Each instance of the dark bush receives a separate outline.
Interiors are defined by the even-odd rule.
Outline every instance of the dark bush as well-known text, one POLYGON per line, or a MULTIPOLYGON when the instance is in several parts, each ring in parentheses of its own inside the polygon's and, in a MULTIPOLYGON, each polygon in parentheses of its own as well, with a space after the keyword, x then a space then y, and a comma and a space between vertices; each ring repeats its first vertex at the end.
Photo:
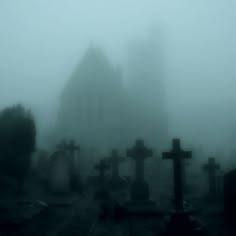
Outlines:
POLYGON ((0 170, 1 174, 13 179, 17 180, 19 184, 22 184, 28 174, 31 164, 31 155, 35 149, 36 129, 34 119, 30 111, 25 110, 20 104, 16 106, 10 107, 5 109, 0 112, 0 170))

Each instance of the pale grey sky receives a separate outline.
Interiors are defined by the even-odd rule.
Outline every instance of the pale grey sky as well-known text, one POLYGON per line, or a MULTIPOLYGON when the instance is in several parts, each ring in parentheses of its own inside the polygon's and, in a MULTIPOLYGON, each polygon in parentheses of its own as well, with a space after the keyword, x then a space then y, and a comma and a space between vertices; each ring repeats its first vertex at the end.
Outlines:
POLYGON ((181 0, 59 0, 0 0, 0 108, 13 103, 22 102, 30 106, 43 117, 48 115, 53 107, 62 88, 89 44, 93 42, 103 47, 114 64, 125 64, 127 45, 130 40, 141 40, 147 36, 153 25, 158 26, 163 29, 163 36, 165 40, 164 49, 165 53, 168 102, 170 106, 176 108, 190 104, 236 104, 236 74, 235 66, 236 58, 236 27, 235 0, 201 0, 195 1, 181 0))

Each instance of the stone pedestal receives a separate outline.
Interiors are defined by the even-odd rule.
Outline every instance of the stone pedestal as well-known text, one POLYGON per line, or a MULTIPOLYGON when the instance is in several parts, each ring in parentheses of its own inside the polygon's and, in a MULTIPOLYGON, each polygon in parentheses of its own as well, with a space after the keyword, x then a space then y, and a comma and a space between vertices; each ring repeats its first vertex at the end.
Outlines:
POLYGON ((110 195, 108 190, 104 187, 99 187, 96 191, 94 195, 94 199, 97 200, 104 200, 109 199, 110 195))
POLYGON ((126 180, 123 178, 119 176, 118 177, 114 177, 110 180, 109 185, 109 189, 114 191, 117 190, 123 190, 128 188, 128 184, 127 180, 126 180))
POLYGON ((132 183, 131 188, 131 200, 134 201, 145 201, 149 200, 149 187, 147 182, 143 181, 136 181, 132 183))
POLYGON ((172 213, 171 214, 169 218, 165 224, 163 229, 162 236, 171 236, 175 235, 190 236, 203 236, 205 235, 205 231, 203 225, 189 214, 188 212, 184 211, 176 211, 172 213))
POLYGON ((154 201, 150 200, 145 200, 147 201, 130 201, 126 202, 125 207, 126 208, 128 213, 145 214, 152 214, 160 212, 157 210, 156 203, 154 201))
POLYGON ((152 213, 156 211, 156 205, 154 201, 149 200, 149 187, 147 182, 145 181, 144 176, 144 160, 147 158, 152 156, 153 154, 152 150, 145 147, 144 142, 143 140, 136 140, 135 146, 131 149, 127 150, 127 156, 132 157, 135 161, 135 181, 132 183, 131 188, 131 199, 130 201, 126 203, 126 207, 128 211, 128 212, 135 213, 140 214, 138 213, 143 213, 147 214, 152 213))
POLYGON ((136 181, 132 184, 131 189, 131 200, 127 202, 126 203, 125 205, 128 211, 128 212, 139 213, 147 213, 145 214, 157 212, 156 205, 157 204, 153 201, 149 199, 149 188, 148 184, 144 181, 136 181))

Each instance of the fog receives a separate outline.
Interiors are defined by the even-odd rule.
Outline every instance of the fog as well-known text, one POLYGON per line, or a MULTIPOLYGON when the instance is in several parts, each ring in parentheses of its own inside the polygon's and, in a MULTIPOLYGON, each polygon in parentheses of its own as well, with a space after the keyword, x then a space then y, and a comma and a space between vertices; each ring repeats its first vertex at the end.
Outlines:
POLYGON ((235 129, 236 111, 235 103, 236 75, 235 65, 236 57, 236 30, 235 26, 236 18, 235 12, 236 2, 232 0, 200 0, 196 1, 180 0, 159 1, 155 0, 121 0, 117 1, 109 0, 95 0, 91 1, 73 0, 39 0, 14 0, 0 2, 0 101, 0 109, 11 104, 21 103, 31 108, 36 117, 41 132, 45 132, 54 125, 58 107, 58 100, 63 88, 83 56, 89 45, 93 44, 97 45, 103 49, 114 66, 121 66, 125 71, 127 60, 127 51, 129 43, 136 40, 145 40, 153 30, 160 33, 163 53, 163 66, 166 95, 166 105, 168 113, 169 127, 169 136, 179 136, 186 140, 186 145, 194 145, 208 147, 209 152, 215 153, 224 148, 228 148, 235 143, 232 137, 235 129))

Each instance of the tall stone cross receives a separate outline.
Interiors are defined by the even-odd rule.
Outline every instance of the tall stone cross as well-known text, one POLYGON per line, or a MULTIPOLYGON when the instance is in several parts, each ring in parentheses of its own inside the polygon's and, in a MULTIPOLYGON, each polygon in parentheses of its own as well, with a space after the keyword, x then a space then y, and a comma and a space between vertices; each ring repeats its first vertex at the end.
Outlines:
POLYGON ((216 163, 215 158, 212 157, 208 159, 208 163, 203 166, 203 169, 207 171, 208 171, 209 181, 209 194, 213 196, 214 195, 217 193, 217 185, 216 181, 217 177, 217 170, 221 169, 220 168, 220 165, 216 163))
POLYGON ((58 149, 62 151, 65 151, 67 144, 64 138, 56 147, 58 149))
POLYGON ((172 150, 169 152, 163 152, 162 154, 162 158, 165 159, 173 159, 174 175, 173 174, 174 180, 174 186, 175 204, 176 210, 180 210, 180 211, 184 210, 183 201, 183 175, 182 170, 183 166, 182 161, 184 158, 192 158, 192 152, 188 151, 183 151, 181 147, 180 140, 181 139, 173 139, 172 144, 172 150))
POLYGON ((80 147, 77 145, 76 145, 74 140, 70 140, 70 141, 65 147, 66 150, 69 151, 69 152, 73 159, 74 159, 74 156, 75 152, 80 150, 80 147))
POLYGON ((74 161, 72 162, 76 161, 74 159, 74 155, 75 151, 79 151, 80 149, 80 147, 75 144, 74 140, 69 140, 71 141, 67 143, 65 140, 62 140, 60 144, 58 146, 57 144, 57 149, 64 151, 68 151, 70 155, 72 160, 74 161))
POLYGON ((115 179, 119 178, 119 164, 124 161, 124 158, 119 156, 119 154, 117 150, 115 149, 113 149, 111 153, 111 157, 108 158, 109 162, 110 160, 112 171, 112 178, 115 179))
POLYGON ((100 160, 99 164, 98 164, 94 166, 95 170, 97 170, 99 173, 99 179, 101 182, 101 184, 104 184, 105 174, 105 173, 110 167, 110 166, 105 159, 101 159, 103 160, 100 160))
POLYGON ((69 157, 68 159, 70 163, 71 173, 72 175, 76 175, 77 170, 76 166, 78 165, 76 165, 75 154, 74 156, 75 152, 75 151, 79 151, 80 149, 80 147, 75 144, 74 140, 69 140, 71 141, 67 143, 65 140, 62 140, 60 144, 58 145, 57 146, 58 149, 64 152, 69 152, 69 157))
POLYGON ((144 161, 147 157, 151 157, 153 154, 152 150, 145 147, 144 142, 143 140, 136 140, 136 142, 133 148, 127 150, 127 155, 128 157, 132 157, 135 161, 136 171, 135 176, 136 174, 136 181, 139 182, 143 182, 144 180, 144 161))

